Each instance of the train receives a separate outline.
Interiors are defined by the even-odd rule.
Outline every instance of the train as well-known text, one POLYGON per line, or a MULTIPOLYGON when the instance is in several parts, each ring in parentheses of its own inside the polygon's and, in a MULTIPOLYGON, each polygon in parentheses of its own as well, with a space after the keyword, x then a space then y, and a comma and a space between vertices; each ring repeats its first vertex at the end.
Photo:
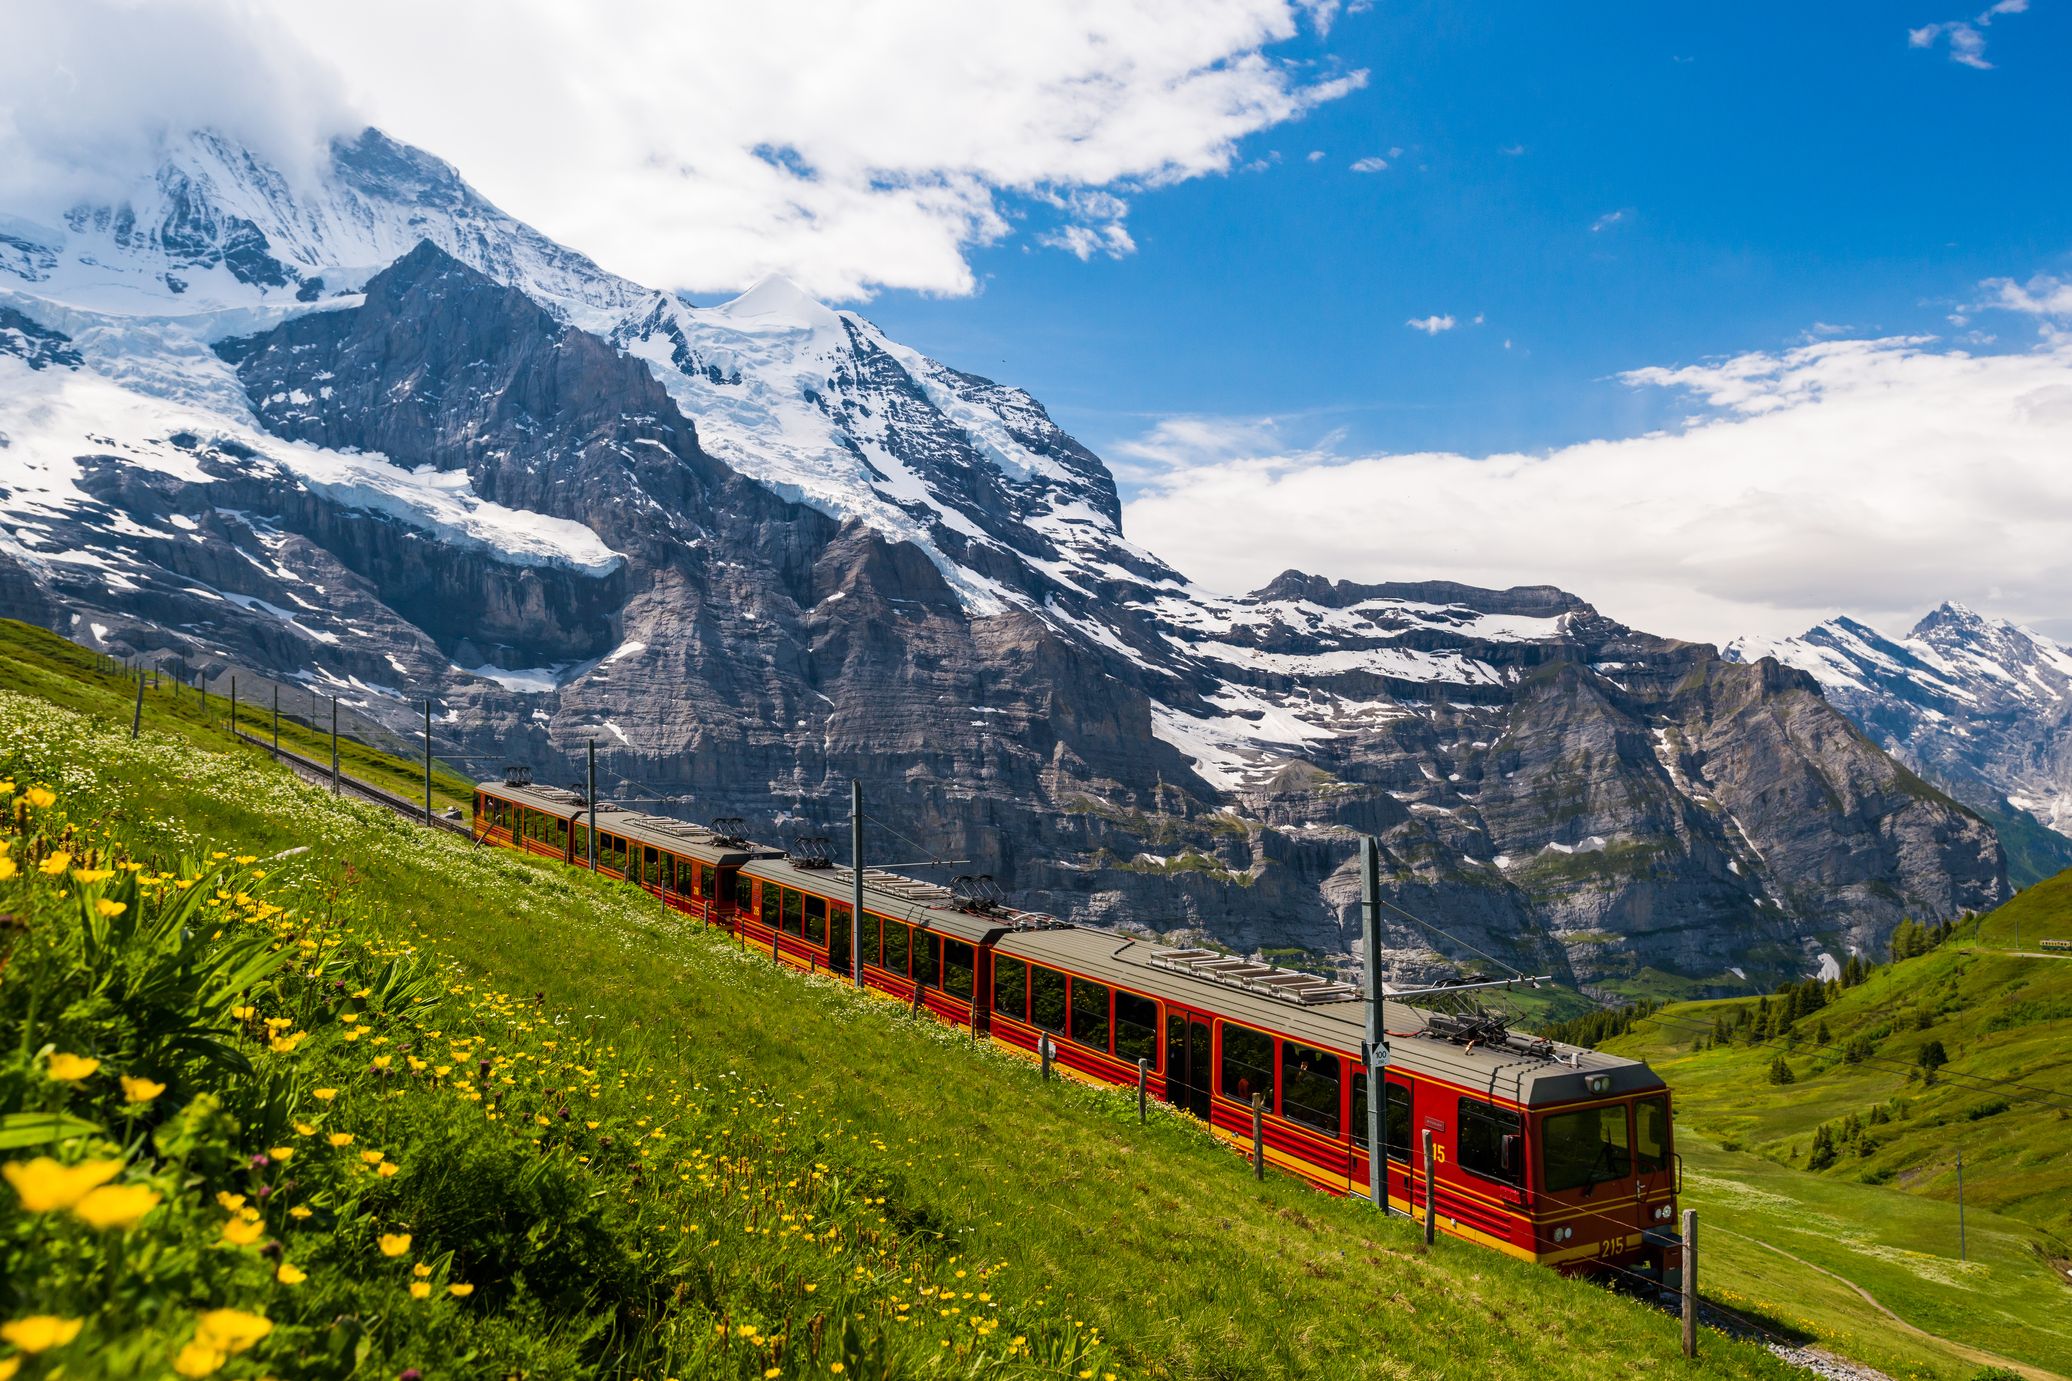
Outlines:
MULTIPOLYGON (((1256 1094, 1264 1161, 1333 1194, 1369 1195, 1370 1158, 1365 996, 1350 984, 1210 950, 1169 945, 1016 909, 978 879, 947 887, 869 866, 864 869, 863 987, 1094 1084, 1137 1086, 1156 1098, 1206 1123, 1216 1136, 1251 1153, 1256 1094)), ((1675 1153, 1670 1089, 1645 1063, 1510 1031, 1501 1021, 1383 1002, 1389 1052, 1381 1091, 1385 1196, 1392 1211, 1434 1217, 1439 1231, 1547 1267, 1673 1289, 1679 1285, 1681 1158, 1675 1153), (1427 1130, 1434 1140, 1428 1177, 1421 1143, 1427 1130)), ((801 970, 851 976, 853 876, 812 839, 788 849, 756 845, 733 819, 705 825, 640 812, 516 777, 476 789, 472 830, 477 842, 589 867, 594 827, 596 871, 641 887, 664 904, 801 970)))

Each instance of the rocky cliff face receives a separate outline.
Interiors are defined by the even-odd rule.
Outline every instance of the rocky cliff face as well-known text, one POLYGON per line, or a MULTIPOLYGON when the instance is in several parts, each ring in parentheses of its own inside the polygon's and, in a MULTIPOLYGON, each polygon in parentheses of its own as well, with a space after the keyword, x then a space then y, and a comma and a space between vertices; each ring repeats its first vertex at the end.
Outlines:
POLYGON ((1992 829, 1901 767, 1830 708, 1807 675, 1624 629, 1561 590, 1339 584, 1297 571, 1236 599, 1199 590, 1122 535, 1113 478, 1027 394, 938 364, 775 279, 720 307, 700 307, 620 281, 501 215, 437 161, 371 133, 337 148, 324 186, 300 190, 206 137, 184 146, 122 207, 85 208, 0 261, 0 607, 122 652, 174 648, 303 680, 380 713, 434 695, 448 749, 527 763, 564 780, 592 740, 631 790, 696 818, 742 814, 769 836, 829 832, 861 775, 876 815, 919 847, 1006 881, 1024 906, 1330 961, 1353 947, 1357 837, 1383 838, 1392 911, 1385 964, 1405 977, 1504 962, 1589 983, 1657 969, 1724 985, 1809 972, 1820 953, 1877 947, 1898 919, 1990 904, 2006 887, 1992 829))
POLYGON ((1727 657, 1748 662, 1768 656, 1809 673, 1830 701, 1850 716, 1874 740, 1997 825, 2018 881, 2025 884, 2072 866, 2072 652, 2034 631, 1947 602, 1924 617, 1905 638, 1894 639, 1846 616, 1829 620, 1796 639, 1740 639, 1726 648, 1727 657))

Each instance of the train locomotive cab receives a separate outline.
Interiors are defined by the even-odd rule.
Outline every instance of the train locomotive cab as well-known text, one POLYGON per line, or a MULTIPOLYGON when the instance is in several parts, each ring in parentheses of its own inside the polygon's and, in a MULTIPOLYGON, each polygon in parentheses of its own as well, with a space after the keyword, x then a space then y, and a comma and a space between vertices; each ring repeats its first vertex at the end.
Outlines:
POLYGON ((1635 1275, 1658 1286, 1674 1286, 1679 1268, 1677 1225, 1680 1163, 1674 1151, 1669 1092, 1645 1065, 1623 1062, 1609 1069, 1574 1071, 1546 1079, 1558 1101, 1531 1106, 1522 1137, 1510 1148, 1527 1163, 1537 1259, 1570 1271, 1607 1270, 1630 1282, 1635 1275), (1581 1097, 1569 1097, 1567 1085, 1581 1084, 1581 1097))

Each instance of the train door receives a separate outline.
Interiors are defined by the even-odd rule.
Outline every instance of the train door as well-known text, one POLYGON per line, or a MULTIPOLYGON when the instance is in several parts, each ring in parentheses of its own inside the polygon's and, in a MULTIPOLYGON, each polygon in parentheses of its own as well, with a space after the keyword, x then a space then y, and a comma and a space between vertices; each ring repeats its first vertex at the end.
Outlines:
POLYGON ((1166 1085, 1168 1101, 1207 1121, 1210 1114, 1210 1094, 1212 1075, 1211 1032, 1206 1020, 1169 1009, 1167 1018, 1166 1085))

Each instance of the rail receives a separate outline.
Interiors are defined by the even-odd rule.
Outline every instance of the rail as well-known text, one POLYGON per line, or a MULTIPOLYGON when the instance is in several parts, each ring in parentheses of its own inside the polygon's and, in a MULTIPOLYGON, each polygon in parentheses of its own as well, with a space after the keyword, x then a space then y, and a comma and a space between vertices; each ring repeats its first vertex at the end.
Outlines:
MULTIPOLYGON (((421 824, 429 822, 433 827, 466 837, 472 837, 472 830, 467 820, 451 818, 435 812, 427 818, 423 800, 413 800, 349 776, 341 770, 335 778, 339 787, 410 818, 421 824)), ((332 769, 329 763, 286 748, 275 749, 269 738, 239 730, 235 737, 300 767, 324 780, 331 779, 332 769)))

